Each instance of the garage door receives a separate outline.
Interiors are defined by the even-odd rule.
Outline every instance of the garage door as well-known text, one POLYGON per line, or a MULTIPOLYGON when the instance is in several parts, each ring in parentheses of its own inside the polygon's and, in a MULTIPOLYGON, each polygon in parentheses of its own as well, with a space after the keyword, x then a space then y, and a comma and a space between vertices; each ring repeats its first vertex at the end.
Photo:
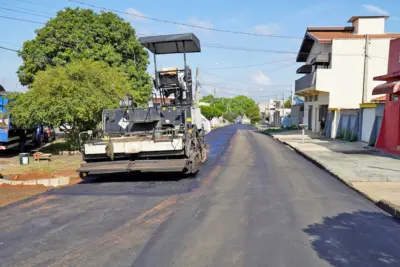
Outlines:
POLYGON ((375 108, 365 108, 364 110, 363 108, 362 127, 362 131, 361 140, 364 142, 369 142, 371 133, 373 128, 373 126, 375 119, 375 108))

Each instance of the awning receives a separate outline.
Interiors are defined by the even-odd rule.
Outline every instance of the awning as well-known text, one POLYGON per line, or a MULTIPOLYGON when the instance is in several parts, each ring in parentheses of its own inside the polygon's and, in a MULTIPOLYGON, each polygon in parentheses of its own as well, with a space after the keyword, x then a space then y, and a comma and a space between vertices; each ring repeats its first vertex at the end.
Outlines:
POLYGON ((200 42, 198 38, 192 33, 187 33, 183 34, 178 34, 164 35, 143 37, 139 38, 139 42, 153 53, 156 54, 167 54, 180 53, 187 52, 185 53, 201 52, 200 42))
POLYGON ((312 65, 310 65, 306 64, 302 66, 297 69, 296 73, 299 74, 307 74, 312 72, 312 65))
POLYGON ((374 88, 372 92, 372 95, 386 94, 391 93, 395 93, 400 92, 400 81, 395 81, 397 82, 391 82, 379 85, 374 88))

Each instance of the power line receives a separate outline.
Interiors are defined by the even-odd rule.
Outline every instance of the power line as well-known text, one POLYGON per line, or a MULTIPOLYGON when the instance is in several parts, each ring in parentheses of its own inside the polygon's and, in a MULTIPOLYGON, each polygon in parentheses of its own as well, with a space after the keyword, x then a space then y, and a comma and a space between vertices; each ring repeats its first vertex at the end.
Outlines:
MULTIPOLYGON (((262 92, 264 91, 256 90, 249 90, 242 88, 232 87, 220 85, 215 83, 201 82, 202 84, 219 88, 233 89, 236 90, 245 90, 249 92, 262 92)), ((270 85, 268 86, 258 85, 259 87, 264 88, 281 88, 291 86, 289 85, 270 85)))
POLYGON ((8 8, 0 7, 0 9, 9 11, 14 12, 25 14, 29 14, 30 15, 42 17, 47 18, 51 18, 50 16, 42 15, 35 13, 28 12, 24 11, 21 11, 13 9, 8 8))
MULTIPOLYGON (((19 7, 14 6, 10 6, 16 8, 20 10, 24 10, 27 11, 39 13, 51 16, 54 16, 54 14, 46 12, 34 10, 26 8, 24 8, 17 6, 19 7)), ((8 7, 8 5, 3 5, 4 8, 4 6, 8 7)))
MULTIPOLYGON (((203 71, 201 72, 211 76, 221 79, 228 80, 232 82, 242 83, 242 84, 258 86, 262 86, 263 85, 252 83, 244 82, 239 80, 235 80, 230 78, 224 77, 210 73, 205 71, 201 69, 203 71)), ((283 86, 287 86, 289 85, 285 85, 283 86)))
POLYGON ((16 1, 25 3, 32 4, 36 5, 38 3, 30 2, 32 1, 22 0, 14 0, 16 1))
POLYGON ((246 35, 264 37, 284 38, 289 39, 303 39, 303 37, 293 36, 276 35, 268 34, 263 34, 247 32, 227 30, 208 27, 179 22, 162 19, 136 14, 131 13, 114 9, 104 7, 86 3, 81 1, 75 0, 68 0, 71 2, 77 3, 82 5, 87 6, 98 9, 110 11, 117 13, 138 17, 159 22, 190 27, 195 28, 196 28, 218 32, 222 32, 226 33, 246 35))
POLYGON ((46 23, 35 21, 25 19, 17 18, 13 17, 3 16, 0 15, 0 18, 8 19, 13 20, 28 22, 32 23, 45 25, 46 23))
MULTIPOLYGON (((204 44, 201 46, 212 48, 214 48, 232 50, 236 50, 250 52, 256 52, 286 54, 297 54, 318 55, 328 55, 331 53, 300 53, 293 51, 268 50, 250 48, 238 47, 227 46, 219 44, 204 44)), ((12 17, 4 16, 0 16, 0 18, 1 18, 20 21, 33 23, 45 25, 47 23, 24 19, 12 17)), ((364 56, 364 55, 360 53, 361 54, 333 54, 331 55, 342 56, 364 56)), ((376 57, 371 55, 368 57, 373 58, 377 58, 386 59, 388 58, 380 57, 376 57)), ((144 36, 144 34, 136 33, 136 34, 144 36)))
POLYGON ((229 69, 244 68, 253 67, 266 65, 273 64, 281 62, 284 62, 295 59, 294 57, 290 58, 280 60, 272 61, 256 64, 248 65, 244 65, 228 67, 224 67, 210 68, 205 68, 209 70, 214 70, 229 69))
POLYGON ((298 52, 292 51, 273 50, 261 49, 245 47, 240 47, 230 46, 219 44, 208 44, 206 43, 201 45, 204 47, 220 49, 231 50, 233 50, 251 52, 257 52, 270 53, 289 54, 298 54, 298 52))

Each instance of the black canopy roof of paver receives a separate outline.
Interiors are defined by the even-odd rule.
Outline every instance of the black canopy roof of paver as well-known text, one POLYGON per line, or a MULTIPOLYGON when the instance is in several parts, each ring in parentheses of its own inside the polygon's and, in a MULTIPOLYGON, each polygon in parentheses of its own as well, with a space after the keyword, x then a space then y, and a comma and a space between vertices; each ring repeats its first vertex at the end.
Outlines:
POLYGON ((185 43, 185 52, 188 53, 201 52, 201 48, 199 39, 192 33, 185 33, 183 34, 178 34, 164 35, 143 37, 139 38, 139 42, 153 53, 156 54, 165 54, 184 53, 184 48, 183 43, 185 43))

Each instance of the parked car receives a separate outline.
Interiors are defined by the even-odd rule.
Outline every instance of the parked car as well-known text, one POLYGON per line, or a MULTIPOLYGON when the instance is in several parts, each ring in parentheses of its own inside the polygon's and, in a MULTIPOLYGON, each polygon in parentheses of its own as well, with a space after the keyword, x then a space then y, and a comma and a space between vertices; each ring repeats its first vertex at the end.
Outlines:
POLYGON ((56 135, 54 127, 50 126, 44 126, 43 129, 43 141, 46 142, 52 142, 56 139, 56 135))

